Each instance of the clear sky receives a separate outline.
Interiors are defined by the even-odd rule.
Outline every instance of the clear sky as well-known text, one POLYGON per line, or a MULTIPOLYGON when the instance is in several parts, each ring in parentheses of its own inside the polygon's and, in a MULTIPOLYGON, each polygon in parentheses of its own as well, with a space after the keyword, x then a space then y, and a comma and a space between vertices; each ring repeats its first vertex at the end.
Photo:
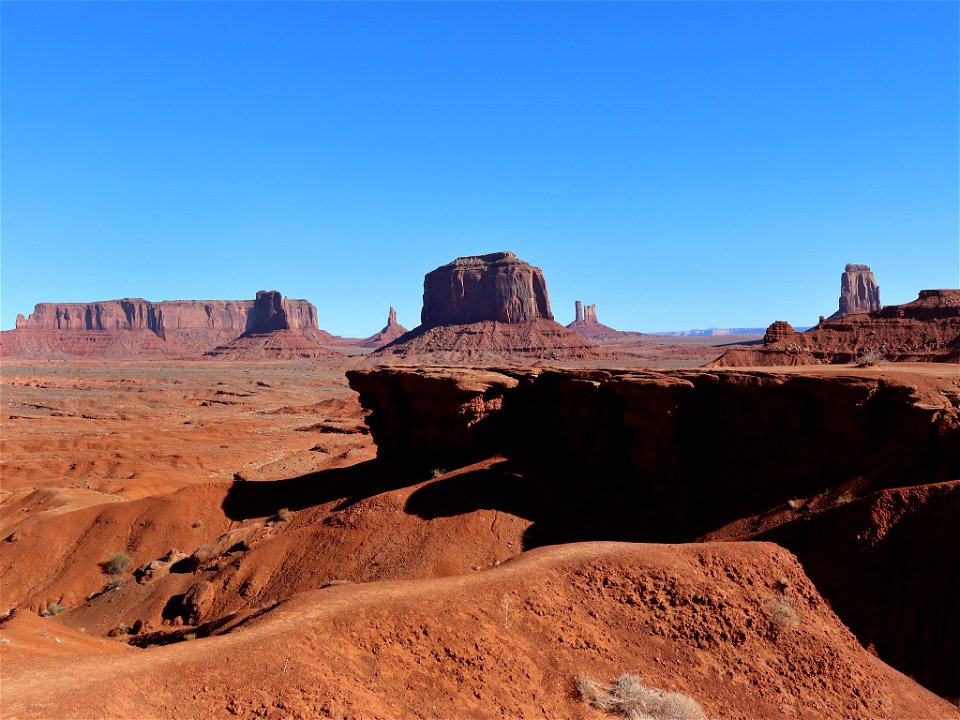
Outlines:
POLYGON ((778 318, 805 326, 836 310, 841 271, 847 261, 872 265, 885 305, 911 301, 921 288, 960 287, 958 2, 483 3, 2 2, 2 59, 2 329, 39 302, 89 301, 130 297, 153 299, 251 299, 258 289, 274 289, 318 305, 320 327, 337 334, 362 337, 380 329, 392 304, 406 327, 418 325, 424 273, 459 256, 507 250, 544 269, 556 319, 571 322, 575 298, 598 305, 598 320, 624 331, 763 326, 778 318))

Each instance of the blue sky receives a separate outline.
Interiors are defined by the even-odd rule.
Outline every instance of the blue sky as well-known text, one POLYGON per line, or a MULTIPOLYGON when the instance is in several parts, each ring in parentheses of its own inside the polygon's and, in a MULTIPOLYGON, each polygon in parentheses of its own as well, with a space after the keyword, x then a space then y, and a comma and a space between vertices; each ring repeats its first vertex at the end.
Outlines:
POLYGON ((424 273, 459 256, 507 250, 544 269, 556 319, 570 323, 575 299, 597 304, 599 321, 628 331, 765 325, 779 318, 804 326, 835 310, 844 263, 871 264, 885 304, 908 302, 923 288, 960 286, 958 99, 958 4, 950 2, 658 3, 2 3, 1 328, 38 303, 141 297, 149 299, 248 299, 263 288, 316 303, 322 329, 359 337, 380 329, 392 304, 406 327, 418 325, 424 273))

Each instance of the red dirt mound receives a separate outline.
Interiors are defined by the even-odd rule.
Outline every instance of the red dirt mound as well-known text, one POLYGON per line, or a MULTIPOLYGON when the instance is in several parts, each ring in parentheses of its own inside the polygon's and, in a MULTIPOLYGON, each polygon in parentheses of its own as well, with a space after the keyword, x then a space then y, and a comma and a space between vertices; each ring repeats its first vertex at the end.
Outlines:
POLYGON ((280 360, 339 357, 341 354, 311 338, 307 332, 296 330, 278 330, 270 332, 246 334, 205 353, 204 357, 211 359, 239 361, 280 360))
POLYGON ((957 718, 956 709, 869 655, 831 612, 790 554, 773 545, 740 543, 685 546, 587 544, 537 550, 490 572, 464 577, 340 586, 304 594, 237 625, 228 634, 69 665, 58 659, 5 663, 3 717, 29 718, 76 715, 104 717, 213 717, 229 714, 243 717, 442 718, 605 717, 576 696, 573 682, 582 675, 607 680, 629 670, 648 684, 693 696, 710 717, 751 718, 791 715, 813 718, 957 718), (105 687, 136 687, 136 693, 104 692, 105 687))
POLYGON ((609 353, 590 341, 582 338, 553 320, 536 320, 512 324, 488 321, 461 325, 452 325, 413 330, 392 343, 375 352, 370 360, 381 363, 397 360, 406 363, 432 364, 528 362, 532 359, 561 360, 585 360, 609 357, 609 353))

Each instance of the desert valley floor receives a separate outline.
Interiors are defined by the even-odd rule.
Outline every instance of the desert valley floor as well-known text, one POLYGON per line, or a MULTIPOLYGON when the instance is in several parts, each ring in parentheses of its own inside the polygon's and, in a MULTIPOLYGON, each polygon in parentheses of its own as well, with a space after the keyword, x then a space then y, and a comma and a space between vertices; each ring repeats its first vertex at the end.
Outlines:
MULTIPOLYGON (((960 485, 957 480, 960 379, 957 366, 932 363, 722 370, 373 368, 358 359, 273 362, 4 360, 2 378, 2 490, 0 494, 0 712, 3 718, 606 718, 576 691, 580 677, 607 683, 629 672, 649 686, 689 695, 709 718, 957 718, 959 697, 960 485)), ((689 365, 681 342, 677 356, 652 365, 689 365)))

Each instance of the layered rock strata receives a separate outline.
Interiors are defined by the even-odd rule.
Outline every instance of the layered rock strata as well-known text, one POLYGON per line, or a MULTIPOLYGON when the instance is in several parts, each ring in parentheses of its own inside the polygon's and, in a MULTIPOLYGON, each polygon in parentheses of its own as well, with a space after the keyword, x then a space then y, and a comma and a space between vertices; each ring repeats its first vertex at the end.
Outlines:
POLYGON ((199 355, 210 349, 224 344, 246 333, 282 328, 297 331, 317 343, 331 337, 317 328, 317 309, 305 300, 287 300, 278 293, 261 291, 255 300, 225 301, 171 301, 153 302, 137 298, 87 303, 40 303, 28 317, 18 316, 15 330, 0 333, 0 352, 4 356, 49 357, 154 357, 199 355))
MULTIPOLYGON (((841 497, 839 490, 851 487, 860 498, 891 487, 927 485, 960 477, 960 415, 956 383, 945 380, 932 392, 928 374, 894 380, 872 377, 736 371, 541 371, 384 368, 347 373, 352 388, 358 391, 381 461, 404 467, 462 467, 481 458, 502 458, 497 468, 459 475, 410 499, 406 510, 424 516, 482 508, 519 515, 533 521, 524 538, 526 547, 584 540, 611 539, 639 542, 689 542, 744 518, 770 516, 774 523, 804 517, 796 498, 841 497)), ((841 616, 899 668, 942 694, 960 692, 953 679, 960 678, 960 652, 951 608, 960 574, 954 546, 932 543, 923 548, 939 557, 933 564, 944 572, 922 597, 922 603, 877 602, 861 594, 857 605, 855 587, 827 583, 820 591, 845 597, 841 616), (922 636, 906 635, 899 628, 922 613, 931 626, 922 636), (869 604, 869 627, 854 621, 863 610, 869 604)), ((835 533, 831 556, 855 558, 872 531, 867 525, 861 534, 835 533)), ((925 517, 936 524, 932 536, 949 537, 960 497, 954 492, 938 495, 954 509, 925 517)), ((880 563, 858 569, 858 581, 880 588, 891 576, 880 563)), ((809 534, 801 528, 772 538, 809 555, 809 534)), ((895 597, 919 597, 892 586, 895 597)), ((910 572, 895 576, 911 583, 910 572)))
POLYGON ((418 358, 418 362, 505 362, 511 357, 526 359, 585 359, 607 357, 603 350, 554 321, 542 271, 517 258, 511 251, 479 256, 462 257, 425 275, 421 325, 377 351, 376 356, 403 359, 418 358))
POLYGON ((821 319, 818 325, 802 333, 794 330, 788 323, 777 321, 768 328, 762 347, 754 349, 732 349, 711 363, 709 367, 738 367, 823 364, 838 364, 854 362, 868 353, 889 361, 910 362, 960 362, 960 289, 922 290, 917 300, 902 305, 888 306, 874 312, 846 315, 838 319, 821 319))
POLYGON ((850 314, 865 313, 876 311, 881 309, 879 286, 869 266, 861 264, 846 264, 844 272, 841 276, 841 292, 838 311, 831 315, 829 319, 834 320, 850 314))
POLYGON ((486 321, 513 324, 544 319, 553 321, 543 271, 519 259, 511 252, 501 252, 478 256, 462 257, 425 275, 421 327, 426 329, 446 325, 461 325, 486 321))

